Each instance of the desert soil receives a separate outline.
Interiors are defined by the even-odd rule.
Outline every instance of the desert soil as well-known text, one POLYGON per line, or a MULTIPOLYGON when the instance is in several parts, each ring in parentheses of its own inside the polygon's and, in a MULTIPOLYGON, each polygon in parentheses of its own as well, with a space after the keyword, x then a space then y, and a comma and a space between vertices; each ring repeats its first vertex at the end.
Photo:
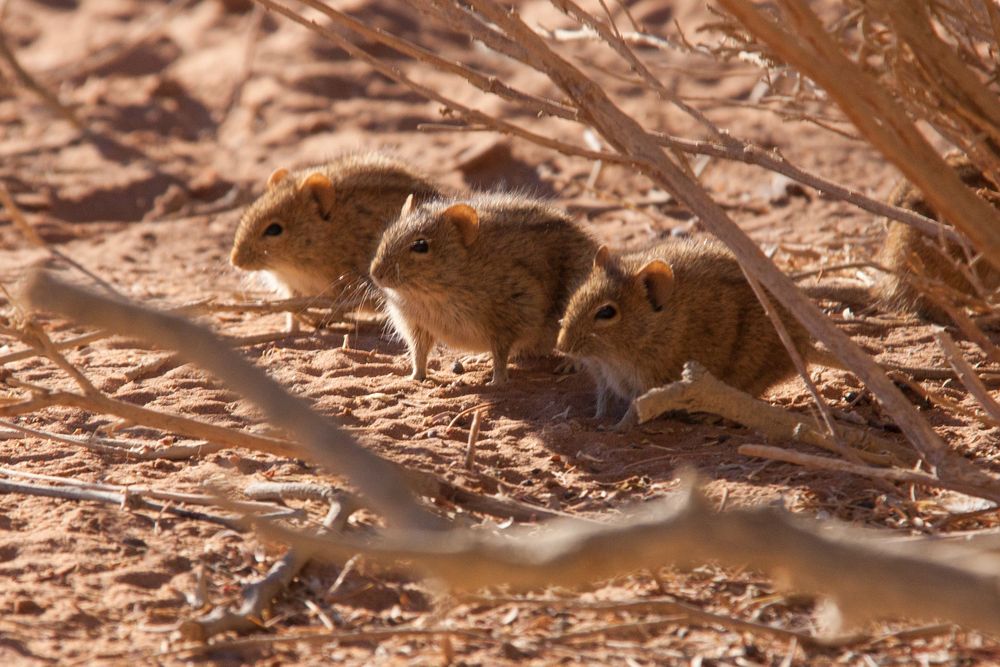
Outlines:
MULTIPOLYGON (((0 176, 45 242, 131 298, 164 308, 202 300, 270 299, 275 295, 227 263, 241 208, 258 193, 273 168, 310 165, 359 147, 392 150, 454 187, 519 187, 558 199, 607 242, 622 246, 672 234, 703 234, 697 222, 635 172, 607 166, 589 191, 590 162, 491 134, 427 131, 417 126, 444 121, 439 108, 280 17, 255 14, 238 2, 192 1, 163 18, 165 4, 126 0, 10 0, 2 21, 3 35, 24 66, 104 139, 88 139, 26 88, 4 79, 0 88, 0 176)), ((960 497, 903 488, 891 493, 863 479, 741 457, 738 446, 762 441, 755 433, 710 418, 664 417, 622 436, 591 417, 591 381, 583 374, 557 375, 555 359, 515 363, 508 386, 488 388, 489 361, 442 348, 434 354, 429 382, 410 381, 403 347, 377 322, 325 329, 242 348, 246 357, 324 414, 337 418, 370 449, 398 463, 438 474, 478 493, 503 495, 571 515, 594 516, 672 493, 684 468, 699 471, 709 497, 732 508, 777 503, 806 516, 923 535, 947 514, 978 507, 960 497), (462 469, 470 415, 445 428, 456 413, 486 404, 474 473, 462 469)), ((136 509, 10 493, 0 496, 0 664, 120 664, 133 661, 182 662, 173 624, 237 599, 242 586, 262 576, 282 552, 281 546, 212 523, 136 509)), ((446 625, 489 629, 490 639, 451 639, 454 660, 466 664, 544 663, 663 664, 701 660, 701 664, 911 664, 988 663, 1000 658, 998 644, 975 633, 951 630, 826 650, 656 615, 576 612, 522 604, 452 603, 428 583, 358 567, 332 592, 340 567, 311 565, 278 600, 263 638, 321 627, 320 614, 344 631, 446 625), (562 639, 564 633, 640 621, 664 621, 654 626, 562 639)), ((882 223, 868 214, 777 181, 768 172, 713 160, 701 178, 714 197, 789 272, 870 259, 885 235, 882 223)), ((753 69, 672 52, 645 52, 670 87, 691 98, 719 125, 780 151, 805 167, 885 198, 898 174, 863 143, 744 104, 758 79, 753 69)), ((183 461, 135 461, 0 429, 0 462, 5 468, 90 481, 194 493, 220 486, 239 498, 244 487, 259 481, 315 481, 320 472, 301 461, 233 449, 183 461)), ((168 354, 112 338, 67 352, 98 388, 117 399, 235 429, 268 432, 255 408, 196 367, 153 364, 168 354)), ((706 610, 796 630, 822 632, 823 609, 816 600, 786 595, 761 574, 703 566, 594 583, 582 600, 626 600, 664 593, 706 610)), ((402 636, 354 643, 280 644, 217 651, 199 659, 226 663, 440 664, 445 650, 439 639, 402 636)), ((551 92, 540 81, 390 0, 353 0, 338 4, 369 23, 426 43, 451 56, 509 74, 508 82, 536 92, 551 92)), ((884 361, 942 366, 929 326, 902 314, 873 313, 899 321, 892 325, 853 321, 842 305, 826 304, 856 341, 884 361)), ((83 285, 93 280, 30 243, 0 213, 0 282, 11 292, 30 267, 46 266, 83 285)), ((900 438, 857 380, 839 370, 812 369, 824 398, 891 438, 900 438)), ((922 412, 956 450, 985 462, 996 457, 998 432, 973 418, 923 405, 922 412)), ((50 408, 16 418, 21 425, 59 433, 90 435, 119 425, 114 417, 66 408, 50 408)), ((674 18, 690 33, 710 18, 700 2, 630 2, 637 21, 675 35, 674 18)), ((620 81, 608 88, 645 121, 693 137, 700 131, 620 81)), ((282 332, 284 315, 229 313, 201 318, 218 332, 239 336, 282 332)), ((34 356, 5 366, 20 381, 70 390, 74 384, 50 362, 34 356)), ((417 77, 489 112, 504 108, 442 75, 417 66, 417 77)), ((812 404, 803 382, 794 379, 768 392, 769 401, 808 413, 812 404)), ((547 28, 571 25, 541 0, 525 0, 523 15, 547 28)), ((185 439, 126 424, 113 436, 160 446, 185 439)), ((43 314, 38 319, 58 341, 86 330, 43 314)), ((915 625, 902 619, 861 629, 876 637, 915 625)), ((973 411, 975 403, 955 387, 925 383, 973 411)), ((949 524, 949 531, 988 527, 988 517, 949 524)), ((0 338, 0 355, 24 349, 20 341, 0 338)), ((597 50, 585 43, 564 47, 579 58, 597 50)), ((364 530, 375 518, 359 513, 350 530, 364 530)), ((317 521, 325 507, 297 502, 317 521)), ((8 315, 17 309, 4 292, 0 305, 8 315)))

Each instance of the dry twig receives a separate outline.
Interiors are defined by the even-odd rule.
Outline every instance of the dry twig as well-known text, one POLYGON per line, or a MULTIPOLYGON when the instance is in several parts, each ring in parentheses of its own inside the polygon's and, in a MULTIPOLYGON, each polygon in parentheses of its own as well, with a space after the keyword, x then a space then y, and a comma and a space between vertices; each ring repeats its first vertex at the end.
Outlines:
MULTIPOLYGON (((782 448, 762 445, 741 445, 738 449, 740 454, 801 465, 808 468, 848 473, 873 479, 914 484, 928 488, 949 489, 967 494, 968 490, 964 485, 950 483, 946 480, 940 480, 926 473, 896 468, 877 468, 826 457, 807 454, 782 448)), ((994 502, 1000 503, 997 498, 989 498, 994 502)))
MULTIPOLYGON (((182 622, 178 628, 181 637, 186 640, 203 642, 210 637, 227 632, 245 633, 258 629, 270 610, 273 599, 288 586, 313 557, 313 553, 303 548, 291 548, 280 560, 275 563, 265 577, 244 587, 241 593, 241 605, 233 610, 227 606, 221 606, 198 618, 182 622)), ((347 501, 342 499, 333 502, 322 524, 321 534, 340 532, 355 508, 347 501)))
MULTIPOLYGON (((165 347, 179 350, 185 358, 202 366, 261 407, 274 425, 296 435, 302 443, 311 443, 312 454, 333 470, 343 471, 362 488, 375 508, 404 525, 430 526, 438 523, 413 501, 408 484, 395 466, 358 445, 346 432, 309 409, 301 399, 291 396, 262 371, 244 362, 234 350, 217 339, 207 330, 177 316, 153 311, 122 301, 103 298, 81 289, 64 284, 42 273, 29 276, 24 289, 24 297, 35 306, 48 308, 86 324, 135 335, 165 347)), ((170 421, 189 430, 210 431, 214 437, 196 436, 205 439, 225 442, 254 440, 265 442, 284 454, 303 454, 296 446, 276 445, 275 441, 173 416, 166 418, 159 414, 99 395, 86 397, 92 405, 101 406, 103 412, 116 413, 142 411, 141 423, 170 421)), ((69 404, 78 397, 64 394, 56 403, 69 404)))
POLYGON ((959 379, 969 392, 977 401, 994 424, 1000 426, 1000 407, 979 378, 974 369, 964 357, 961 351, 946 330, 935 331, 935 338, 945 357, 958 376, 959 379))
MULTIPOLYGON (((778 0, 788 29, 784 28, 747 0, 720 0, 720 5, 739 19, 744 27, 764 42, 780 57, 819 84, 839 106, 863 135, 891 161, 925 194, 931 207, 965 233, 992 264, 1000 269, 1000 213, 970 191, 931 146, 886 90, 844 54, 809 7, 800 0, 778 0)), ((921 3, 885 0, 883 7, 889 8, 897 26, 920 36, 912 45, 915 52, 931 57, 923 51, 929 48, 944 60, 936 70, 961 75, 966 69, 959 62, 956 67, 953 54, 933 36, 921 3)), ((991 108, 996 106, 996 99, 988 103, 991 108)), ((968 90, 978 90, 977 86, 970 86, 968 90)))
POLYGON ((952 548, 940 551, 925 543, 911 550, 897 544, 885 549, 871 538, 842 528, 818 531, 776 509, 764 508, 716 512, 690 485, 680 498, 650 503, 633 517, 603 526, 584 526, 577 522, 553 521, 542 535, 512 529, 507 539, 456 530, 446 534, 413 532, 363 541, 342 536, 332 540, 284 529, 271 522, 255 522, 265 535, 296 545, 310 545, 327 560, 339 563, 358 553, 367 561, 388 566, 404 561, 417 570, 441 580, 458 591, 505 585, 517 590, 580 585, 644 569, 656 570, 667 565, 717 561, 723 566, 746 567, 779 574, 796 590, 830 595, 850 624, 878 617, 897 616, 945 619, 989 632, 1000 630, 1000 592, 992 583, 996 567, 995 557, 968 551, 961 555, 952 548))
POLYGON ((470 471, 474 469, 476 445, 478 440, 482 417, 482 410, 476 410, 473 415, 473 418, 469 433, 465 461, 465 468, 470 471))
MULTIPOLYGON (((671 410, 685 410, 691 412, 709 412, 740 423, 761 433, 773 441, 798 441, 839 454, 841 449, 824 434, 805 424, 799 416, 755 398, 718 380, 697 362, 688 362, 684 368, 681 380, 650 391, 637 399, 634 404, 640 424, 671 410)), ((889 463, 893 457, 907 463, 914 461, 912 454, 897 444, 863 431, 841 426, 837 432, 847 445, 855 448, 857 456, 864 460, 879 463, 889 463)))
POLYGON ((184 509, 174 506, 171 502, 159 503, 127 493, 119 493, 67 486, 53 486, 4 481, 0 480, 0 492, 40 496, 70 500, 99 502, 125 508, 146 509, 160 513, 169 513, 180 517, 216 523, 239 532, 247 530, 244 524, 239 518, 234 519, 204 512, 184 509))

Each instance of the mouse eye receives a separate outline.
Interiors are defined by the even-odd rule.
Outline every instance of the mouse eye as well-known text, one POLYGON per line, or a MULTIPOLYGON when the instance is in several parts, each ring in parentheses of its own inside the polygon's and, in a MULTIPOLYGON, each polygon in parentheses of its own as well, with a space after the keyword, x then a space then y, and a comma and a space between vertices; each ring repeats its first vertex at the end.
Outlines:
POLYGON ((276 236, 281 235, 283 231, 283 226, 277 223, 272 223, 263 232, 264 236, 276 236))
POLYGON ((424 239, 418 239, 411 244, 410 249, 412 252, 421 253, 421 254, 429 252, 429 246, 428 242, 424 239))
POLYGON ((596 320, 611 320, 619 313, 615 305, 607 304, 597 310, 594 316, 596 320))

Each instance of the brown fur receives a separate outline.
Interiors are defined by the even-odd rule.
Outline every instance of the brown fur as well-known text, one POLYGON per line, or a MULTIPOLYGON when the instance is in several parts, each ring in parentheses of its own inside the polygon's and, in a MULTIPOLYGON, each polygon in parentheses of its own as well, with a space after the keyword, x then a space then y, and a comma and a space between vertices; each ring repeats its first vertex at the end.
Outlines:
MULTIPOLYGON (((948 241, 943 249, 940 242, 901 222, 889 221, 885 243, 877 260, 893 272, 882 276, 875 288, 875 295, 882 304, 891 309, 913 311, 927 319, 942 323, 951 323, 947 314, 928 300, 907 280, 907 276, 920 272, 927 279, 940 282, 959 292, 970 295, 975 294, 975 289, 966 277, 956 268, 955 264, 967 264, 966 255, 958 244, 948 241)), ((1000 201, 995 186, 963 155, 951 155, 946 159, 964 183, 1000 209, 1000 201)), ((920 191, 904 180, 894 189, 890 199, 892 204, 913 210, 929 218, 939 219, 920 191)), ((975 262, 973 270, 985 288, 992 290, 1000 286, 1000 273, 985 261, 975 262)))
MULTIPOLYGON (((731 252, 719 242, 681 239, 662 242, 642 250, 604 258, 599 253, 588 278, 572 296, 563 319, 556 350, 582 361, 597 381, 597 417, 605 415, 610 392, 628 401, 652 388, 680 379, 684 362, 697 360, 719 379, 739 389, 756 394, 776 382, 793 374, 795 369, 776 332, 731 252), (597 315, 608 305, 616 315, 602 318, 597 315), (653 283, 648 279, 650 267, 660 275, 653 283), (667 264, 673 277, 669 279, 659 263, 667 264)), ((790 317, 783 316, 783 322, 805 358, 814 351, 805 330, 790 317)))
POLYGON ((434 201, 404 214, 384 234, 371 267, 371 276, 384 291, 390 318, 409 347, 415 380, 425 378, 428 352, 437 339, 459 349, 493 353, 493 385, 506 381, 508 355, 513 352, 547 353, 552 350, 558 330, 558 320, 575 285, 585 276, 597 245, 564 212, 548 204, 512 194, 479 194, 464 200, 434 201), (418 239, 427 242, 427 252, 419 253, 412 249, 418 239))
POLYGON ((282 285, 287 296, 308 296, 326 294, 343 297, 345 307, 371 310, 368 268, 383 231, 395 219, 408 195, 413 194, 417 202, 441 196, 441 192, 434 183, 403 162, 378 153, 350 154, 326 164, 294 172, 277 169, 269 180, 267 191, 246 210, 236 231, 231 257, 233 266, 250 271, 266 271, 282 285), (274 222, 283 226, 281 235, 265 235, 265 230, 274 222))

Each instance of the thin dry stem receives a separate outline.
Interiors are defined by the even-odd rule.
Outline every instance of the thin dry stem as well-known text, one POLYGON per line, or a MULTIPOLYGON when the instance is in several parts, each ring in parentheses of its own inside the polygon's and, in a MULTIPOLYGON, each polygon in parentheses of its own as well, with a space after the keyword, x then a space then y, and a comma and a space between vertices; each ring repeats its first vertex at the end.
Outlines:
POLYGON ((465 459, 465 469, 472 471, 475 467, 475 459, 476 445, 478 440, 482 417, 482 410, 476 410, 473 415, 473 419, 471 424, 467 443, 467 447, 465 459))
POLYGON ((845 56, 809 7, 799 0, 778 0, 783 16, 793 32, 781 26, 748 0, 720 0, 720 4, 784 60, 822 86, 865 137, 901 170, 903 174, 925 194, 931 207, 965 233, 992 264, 1000 269, 1000 213, 970 191, 929 144, 886 91, 855 63, 845 56))
MULTIPOLYGON (((948 489, 962 493, 968 493, 968 489, 963 484, 952 484, 945 480, 940 480, 926 473, 896 468, 879 468, 852 463, 828 457, 812 455, 772 446, 747 444, 740 446, 738 450, 740 454, 801 465, 808 468, 847 473, 874 479, 913 484, 928 488, 948 489)), ((999 498, 989 498, 994 502, 1000 502, 999 498)))
POLYGON ((151 510, 160 513, 168 513, 180 517, 216 523, 239 532, 247 530, 240 520, 204 512, 184 509, 174 506, 172 502, 159 503, 125 493, 118 493, 67 486, 58 486, 40 485, 0 480, 0 492, 40 496, 69 500, 98 502, 116 506, 151 510))
POLYGON ((947 332, 943 330, 935 332, 935 338, 946 359, 957 374, 959 379, 969 392, 978 402, 995 426, 1000 426, 1000 405, 993 398, 976 373, 974 369, 964 357, 961 351, 947 332))
MULTIPOLYGON (((210 637, 228 632, 246 633, 258 629, 261 622, 270 611, 274 598, 286 589, 313 557, 313 553, 305 549, 292 548, 279 560, 272 567, 265 577, 244 587, 241 593, 241 604, 236 608, 221 606, 198 618, 182 622, 178 628, 181 637, 186 640, 203 642, 210 637)), ((339 500, 333 502, 321 525, 320 534, 340 532, 355 508, 339 500)))

